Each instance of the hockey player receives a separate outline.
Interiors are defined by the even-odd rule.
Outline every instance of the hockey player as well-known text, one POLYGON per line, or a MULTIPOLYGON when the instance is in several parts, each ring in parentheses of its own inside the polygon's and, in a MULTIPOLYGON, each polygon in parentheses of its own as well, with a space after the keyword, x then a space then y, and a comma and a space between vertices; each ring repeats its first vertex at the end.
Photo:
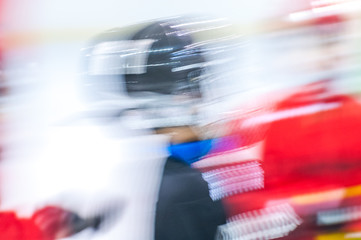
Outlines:
POLYGON ((169 140, 168 146, 169 156, 165 161, 158 162, 146 169, 147 175, 140 174, 142 166, 136 171, 137 182, 144 181, 143 192, 147 192, 151 189, 156 198, 142 195, 143 201, 135 207, 139 209, 147 208, 152 215, 146 220, 135 215, 131 217, 139 219, 135 234, 131 226, 122 235, 130 239, 145 239, 168 240, 200 239, 209 240, 215 238, 218 226, 225 223, 225 211, 221 201, 213 201, 209 195, 208 184, 204 181, 200 172, 189 165, 198 160, 210 150, 210 140, 204 140, 201 128, 199 126, 199 106, 202 102, 204 86, 211 75, 208 69, 222 60, 212 62, 207 57, 207 47, 210 41, 195 41, 195 35, 199 34, 214 37, 211 30, 225 27, 217 19, 211 21, 200 18, 174 18, 172 19, 149 22, 119 29, 113 29, 98 36, 91 43, 90 47, 85 49, 85 69, 84 78, 91 101, 96 102, 98 115, 109 116, 135 132, 152 131, 157 134, 168 136, 169 140), (146 175, 152 177, 145 181, 146 175), (161 169, 154 170, 156 166, 161 169))
POLYGON ((342 43, 342 36, 347 24, 341 16, 332 14, 314 15, 311 27, 318 41, 318 50, 324 54, 322 60, 317 63, 317 70, 323 78, 298 88, 294 93, 277 102, 269 109, 255 109, 251 113, 238 116, 238 119, 229 124, 230 135, 221 142, 221 146, 230 145, 227 141, 231 141, 233 148, 213 153, 193 165, 202 170, 209 181, 214 199, 223 198, 229 210, 230 222, 221 229, 226 239, 273 239, 277 238, 294 239, 344 239, 353 237, 353 233, 359 230, 361 219, 358 214, 361 201, 360 182, 360 166, 361 152, 358 146, 361 134, 361 106, 356 99, 333 88, 339 80, 340 72, 337 72, 340 52, 337 47, 342 43))

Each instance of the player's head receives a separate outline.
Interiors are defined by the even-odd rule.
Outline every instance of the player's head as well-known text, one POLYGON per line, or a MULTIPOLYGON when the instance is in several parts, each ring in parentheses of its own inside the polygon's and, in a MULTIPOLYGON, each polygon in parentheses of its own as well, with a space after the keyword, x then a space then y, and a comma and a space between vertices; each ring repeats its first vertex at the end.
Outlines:
POLYGON ((197 125, 199 121, 199 105, 204 102, 204 88, 214 77, 214 69, 225 62, 220 55, 228 45, 212 49, 225 36, 212 35, 212 31, 228 27, 222 19, 190 18, 170 18, 172 19, 154 21, 108 31, 94 38, 89 47, 84 50, 84 69, 83 80, 85 84, 87 93, 98 108, 112 108, 118 109, 120 118, 125 119, 131 128, 149 128, 153 129, 197 125))

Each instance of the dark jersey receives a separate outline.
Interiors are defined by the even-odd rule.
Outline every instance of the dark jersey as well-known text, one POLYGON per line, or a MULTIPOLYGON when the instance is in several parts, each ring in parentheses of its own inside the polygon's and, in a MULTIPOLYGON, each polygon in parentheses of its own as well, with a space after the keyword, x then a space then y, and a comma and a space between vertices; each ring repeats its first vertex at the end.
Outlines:
POLYGON ((159 193, 159 198, 156 209, 155 236, 155 240, 211 240, 215 238, 217 227, 226 222, 226 215, 221 201, 212 201, 209 195, 208 184, 202 177, 201 173, 197 170, 192 168, 173 157, 169 157, 165 165, 159 193))

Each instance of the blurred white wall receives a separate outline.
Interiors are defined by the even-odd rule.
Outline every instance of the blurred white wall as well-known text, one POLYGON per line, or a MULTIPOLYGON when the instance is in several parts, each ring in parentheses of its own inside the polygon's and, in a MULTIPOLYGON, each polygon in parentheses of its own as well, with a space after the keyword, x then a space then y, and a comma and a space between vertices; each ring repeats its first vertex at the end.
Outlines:
MULTIPOLYGON (((97 167, 91 168, 86 164, 88 160, 96 161, 98 159, 83 159, 76 153, 88 148, 94 150, 94 145, 76 147, 78 138, 80 144, 87 144, 79 130, 69 131, 60 138, 58 130, 54 131, 51 126, 63 117, 76 111, 81 107, 77 100, 77 94, 74 84, 78 77, 80 55, 79 51, 92 36, 110 28, 123 26, 151 19, 188 14, 204 14, 229 18, 233 21, 246 22, 261 18, 278 11, 278 4, 271 5, 269 0, 266 6, 262 0, 250 1, 228 0, 224 1, 186 0, 177 2, 163 0, 149 1, 143 0, 127 1, 105 0, 99 1, 77 0, 6 0, 5 4, 2 29, 3 33, 7 80, 11 88, 11 94, 7 100, 4 112, 7 120, 6 152, 4 161, 1 168, 4 181, 2 189, 2 208, 16 208, 23 214, 29 214, 36 206, 36 202, 61 193, 67 188, 72 189, 79 184, 85 184, 98 169, 97 167), (70 174, 63 174, 72 167, 70 174), (82 179, 78 176, 89 176, 82 179)), ((117 153, 118 159, 129 158, 126 153, 117 153)), ((105 155, 103 161, 113 161, 105 155)), ((115 166, 114 162, 107 164, 103 166, 115 166)), ((93 156, 100 156, 91 152, 86 154, 93 156)), ((101 182, 109 182, 103 178, 101 182)), ((103 149, 97 149, 98 154, 103 149)), ((104 173, 97 176, 104 177, 104 173)), ((276 3, 280 0, 272 0, 276 3)))
MULTIPOLYGON (((3 189, 3 202, 9 207, 22 204, 27 201, 35 201, 37 196, 28 191, 16 191, 30 184, 39 184, 43 160, 35 159, 48 143, 49 135, 53 135, 50 126, 67 114, 74 112, 81 106, 77 101, 77 95, 74 83, 78 79, 79 62, 80 56, 79 51, 92 36, 110 28, 123 26, 151 19, 188 14, 203 14, 229 18, 233 22, 240 24, 245 24, 282 13, 307 8, 307 0, 290 1, 284 0, 187 0, 177 1, 155 0, 151 1, 147 0, 120 1, 115 0, 6 0, 5 5, 2 30, 5 50, 8 83, 13 87, 12 95, 8 100, 5 111, 8 124, 8 134, 7 141, 10 147, 7 153, 3 170, 9 178, 5 179, 7 185, 3 189)), ((265 66, 272 61, 272 55, 265 55, 272 51, 273 43, 268 42, 268 38, 255 38, 244 53, 243 59, 250 64, 249 77, 241 76, 233 82, 238 82, 239 86, 244 89, 261 86, 264 80, 271 80, 266 72, 260 72, 252 66, 265 66)), ((41 194, 43 198, 52 194, 56 194, 50 183, 43 182, 45 187, 49 192, 41 194)), ((62 161, 58 156, 51 161, 62 161)), ((71 185, 72 179, 67 179, 67 183, 71 185)), ((76 179, 75 170, 71 176, 76 179)), ((59 191, 67 187, 63 184, 59 191)), ((66 138, 61 139, 66 142, 66 138)))

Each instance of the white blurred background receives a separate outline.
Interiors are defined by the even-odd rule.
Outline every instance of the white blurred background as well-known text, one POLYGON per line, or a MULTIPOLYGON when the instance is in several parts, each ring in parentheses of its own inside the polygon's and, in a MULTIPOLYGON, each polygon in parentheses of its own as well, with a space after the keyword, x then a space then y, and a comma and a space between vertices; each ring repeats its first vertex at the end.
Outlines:
MULTIPOLYGON (((106 134, 86 125, 65 127, 58 124, 64 117, 77 112, 82 106, 78 100, 76 82, 79 76, 80 50, 91 37, 105 30, 153 19, 188 14, 203 14, 219 17, 225 17, 235 24, 234 28, 236 33, 244 37, 245 47, 234 68, 242 68, 241 74, 233 76, 232 86, 236 86, 237 92, 245 94, 236 98, 234 105, 252 98, 255 94, 307 81, 311 78, 312 72, 297 75, 288 54, 279 56, 280 51, 298 48, 302 49, 311 39, 307 37, 307 29, 294 29, 284 32, 273 30, 285 28, 278 23, 293 12, 300 11, 308 8, 309 2, 305 0, 290 1, 284 0, 229 0, 217 1, 195 0, 171 1, 160 0, 148 1, 144 0, 126 1, 104 0, 100 1, 70 0, 2 0, 1 35, 6 81, 10 89, 10 94, 2 99, 1 117, 5 123, 2 139, 6 147, 2 166, 1 209, 15 209, 23 216, 29 216, 37 207, 52 201, 60 201, 66 205, 66 193, 76 193, 72 200, 82 201, 83 196, 89 196, 86 202, 108 194, 120 198, 127 198, 128 191, 132 191, 127 181, 136 181, 124 167, 135 159, 144 156, 156 159, 166 155, 161 148, 165 143, 165 139, 154 140, 134 138, 121 138, 129 135, 120 128, 116 128, 120 137, 109 138, 106 134), (299 35, 305 34, 304 40, 291 41, 290 34, 299 35), (298 80, 289 81, 291 76, 298 80), (138 149, 142 149, 140 156, 138 149)), ((356 45, 359 38, 357 30, 360 26, 359 18, 353 16, 350 21, 352 30, 346 35, 349 39, 347 46, 351 49, 352 57, 346 65, 357 72, 358 68, 360 45, 356 45)), ((349 91, 359 91, 359 78, 352 75, 346 87, 349 91)), ((351 1, 353 13, 359 16, 360 1, 351 1)), ((70 207, 82 206, 81 211, 86 211, 87 205, 71 202, 70 207)), ((292 51, 294 59, 298 57, 302 51, 292 51)))

